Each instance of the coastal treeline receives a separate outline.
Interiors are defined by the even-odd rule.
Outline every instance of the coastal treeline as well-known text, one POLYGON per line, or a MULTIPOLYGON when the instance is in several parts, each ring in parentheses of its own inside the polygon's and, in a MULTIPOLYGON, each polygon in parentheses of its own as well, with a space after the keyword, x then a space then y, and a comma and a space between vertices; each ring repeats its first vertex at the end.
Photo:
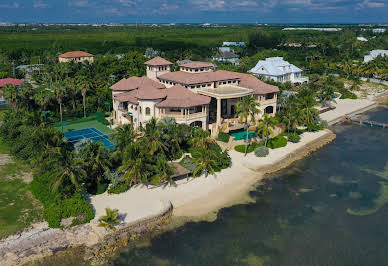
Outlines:
POLYGON ((30 185, 30 189, 35 197, 40 200, 44 207, 44 219, 49 223, 50 227, 62 227, 61 222, 66 218, 72 218, 71 225, 89 222, 94 216, 93 210, 88 201, 87 194, 99 194, 108 190, 108 193, 121 193, 138 184, 153 185, 159 185, 163 183, 175 183, 171 176, 177 171, 169 161, 180 158, 184 152, 189 152, 193 155, 189 160, 193 175, 211 174, 229 166, 231 162, 228 153, 223 151, 210 137, 209 133, 199 128, 177 123, 172 119, 152 120, 141 129, 140 133, 135 132, 131 125, 122 126, 117 129, 113 137, 116 146, 112 151, 101 144, 90 141, 82 141, 73 146, 66 140, 61 132, 44 121, 39 112, 31 108, 27 109, 25 103, 6 112, 0 130, 1 140, 10 147, 11 154, 30 165, 33 170, 34 178, 30 185))
MULTIPOLYGON (((53 61, 59 54, 73 50, 83 50, 100 56, 121 55, 135 51, 145 55, 146 48, 152 48, 164 57, 173 62, 184 59, 207 61, 217 52, 217 47, 221 46, 223 41, 242 41, 246 43, 246 47, 234 47, 235 52, 240 55, 242 64, 236 68, 230 65, 225 66, 243 72, 253 67, 258 60, 270 56, 283 56, 285 59, 311 73, 321 74, 326 73, 334 73, 346 75, 353 75, 372 76, 377 72, 372 72, 363 69, 363 56, 373 49, 386 49, 388 42, 388 33, 375 34, 369 29, 356 26, 341 26, 342 30, 337 32, 311 31, 282 31, 283 26, 271 26, 239 25, 214 27, 180 26, 149 27, 145 26, 131 27, 83 27, 71 26, 33 27, 5 27, 0 30, 0 77, 13 76, 14 66, 30 64, 47 64, 53 61), (357 36, 367 38, 367 42, 358 40, 357 36)), ((15 75, 19 77, 23 75, 22 71, 15 70, 15 75)), ((387 65, 383 65, 381 69, 387 69, 387 65)), ((376 74, 380 77, 386 77, 380 73, 376 74)))

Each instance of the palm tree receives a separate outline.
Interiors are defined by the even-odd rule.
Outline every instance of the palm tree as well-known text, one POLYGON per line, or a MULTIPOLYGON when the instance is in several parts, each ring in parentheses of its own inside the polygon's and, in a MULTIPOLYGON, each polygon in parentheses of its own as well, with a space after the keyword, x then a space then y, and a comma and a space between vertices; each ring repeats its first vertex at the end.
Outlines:
POLYGON ((81 186, 80 182, 87 174, 83 168, 81 162, 75 158, 73 152, 65 151, 63 155, 62 162, 63 167, 61 167, 53 181, 52 188, 53 191, 56 192, 58 191, 59 187, 64 186, 71 184, 75 187, 76 191, 77 192, 81 191, 81 186))
POLYGON ((122 151, 130 144, 134 142, 138 135, 135 131, 132 124, 125 124, 116 128, 115 133, 113 136, 114 141, 116 150, 122 151))
POLYGON ((33 96, 34 100, 37 105, 39 105, 41 110, 46 110, 48 104, 49 104, 53 97, 53 93, 45 88, 41 88, 38 88, 33 96))
POLYGON ((239 117, 240 122, 241 122, 245 123, 246 131, 245 151, 245 155, 247 154, 248 140, 249 118, 250 122, 254 123, 255 121, 255 116, 261 112, 258 108, 260 106, 259 104, 253 96, 245 96, 242 101, 237 104, 236 113, 236 117, 239 117))
POLYGON ((63 123, 62 106, 62 102, 65 95, 65 89, 63 85, 62 84, 58 82, 54 82, 52 85, 52 88, 51 88, 55 96, 60 108, 60 116, 61 124, 63 123))
POLYGON ((167 181, 171 184, 175 183, 171 177, 172 172, 173 174, 173 169, 169 166, 167 160, 163 157, 158 155, 156 163, 152 166, 153 171, 156 173, 151 179, 150 183, 156 185, 158 185, 162 183, 160 182, 167 181))
POLYGON ((91 184, 95 183, 96 180, 98 185, 99 184, 103 183, 103 177, 105 172, 110 170, 111 163, 107 149, 100 143, 95 142, 91 141, 87 145, 83 145, 80 150, 79 154, 82 161, 85 167, 88 171, 88 179, 91 179, 91 184))
POLYGON ((72 100, 72 106, 74 112, 76 109, 76 98, 78 90, 77 89, 77 84, 75 79, 73 78, 66 78, 64 81, 66 87, 66 91, 67 91, 69 95, 72 100))
POLYGON ((81 89, 81 93, 83 98, 83 105, 84 113, 84 117, 86 117, 86 95, 87 91, 91 86, 91 84, 89 80, 88 81, 86 77, 84 77, 79 80, 78 85, 81 89))
POLYGON ((272 128, 275 128, 278 124, 278 120, 274 117, 271 116, 267 114, 264 114, 263 118, 259 121, 258 128, 258 132, 262 139, 265 138, 265 146, 267 146, 268 137, 269 135, 273 135, 273 131, 272 128))
POLYGON ((138 183, 139 181, 146 184, 148 183, 148 177, 151 175, 148 161, 149 161, 148 153, 140 150, 137 143, 131 143, 125 150, 123 154, 123 164, 118 168, 119 172, 123 172, 122 178, 126 181, 127 184, 131 186, 138 183))
POLYGON ((113 210, 109 208, 105 208, 106 214, 105 216, 100 217, 98 221, 101 222, 97 225, 103 227, 106 229, 114 229, 114 226, 120 224, 120 221, 118 215, 118 209, 115 209, 113 210))
POLYGON ((315 94, 311 89, 307 88, 304 88, 299 92, 298 97, 298 107, 301 111, 305 125, 311 124, 314 120, 314 115, 315 117, 318 113, 318 109, 314 108, 317 103, 315 99, 315 94))
POLYGON ((210 134, 209 132, 197 127, 196 127, 194 128, 193 129, 193 135, 190 141, 192 146, 199 148, 208 148, 212 145, 216 143, 210 136, 210 134))
POLYGON ((336 103, 335 99, 334 101, 335 96, 335 92, 334 87, 330 86, 325 86, 321 89, 320 94, 320 102, 323 106, 327 103, 334 102, 336 103))
POLYGON ((12 107, 16 109, 18 108, 19 98, 19 89, 15 85, 9 84, 7 85, 6 85, 2 88, 5 99, 9 102, 12 107))
POLYGON ((215 159, 217 157, 216 156, 212 150, 203 148, 198 148, 194 153, 192 158, 191 163, 197 165, 193 171, 193 175, 196 176, 204 172, 206 177, 210 174, 214 174, 217 163, 215 159))
POLYGON ((144 135, 140 140, 141 144, 145 146, 145 147, 149 147, 149 152, 152 156, 155 152, 159 151, 163 152, 167 151, 167 147, 166 146, 162 140, 161 136, 162 134, 161 129, 158 125, 157 120, 153 117, 145 126, 145 127, 141 129, 144 134, 144 135))

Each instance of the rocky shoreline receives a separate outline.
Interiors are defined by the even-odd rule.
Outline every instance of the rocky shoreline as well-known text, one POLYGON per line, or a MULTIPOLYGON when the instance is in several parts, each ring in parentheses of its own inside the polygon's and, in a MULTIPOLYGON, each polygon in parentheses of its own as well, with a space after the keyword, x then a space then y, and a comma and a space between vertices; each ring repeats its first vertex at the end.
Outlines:
POLYGON ((49 256, 54 255, 61 251, 73 248, 83 248, 85 251, 84 259, 88 261, 92 264, 103 264, 105 256, 121 246, 127 245, 129 241, 133 240, 143 233, 154 230, 168 221, 172 214, 173 207, 170 201, 162 201, 163 207, 159 213, 152 215, 131 223, 123 223, 119 225, 113 230, 107 230, 101 227, 98 227, 96 223, 90 223, 69 228, 65 230, 48 228, 46 223, 42 223, 38 226, 28 231, 18 234, 10 236, 0 241, 0 255, 1 261, 0 265, 20 265, 49 256))

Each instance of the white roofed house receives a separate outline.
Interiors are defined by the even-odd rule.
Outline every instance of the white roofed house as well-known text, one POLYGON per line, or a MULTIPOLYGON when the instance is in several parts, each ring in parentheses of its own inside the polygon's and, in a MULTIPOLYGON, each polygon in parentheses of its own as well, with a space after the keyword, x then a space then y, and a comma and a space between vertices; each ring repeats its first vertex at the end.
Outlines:
POLYGON ((367 63, 375 59, 380 56, 383 57, 388 56, 388 50, 372 50, 369 55, 364 56, 364 63, 367 63))
POLYGON ((288 81, 294 84, 301 84, 309 81, 308 77, 302 76, 302 70, 294 65, 284 60, 283 57, 271 57, 273 58, 268 58, 264 60, 260 60, 255 67, 248 71, 256 76, 261 76, 268 79, 272 80, 276 82, 281 82, 283 83, 288 81))
POLYGON ((156 57, 146 62, 147 76, 143 77, 132 77, 122 80, 111 86, 113 98, 113 114, 115 124, 121 124, 132 123, 136 129, 142 126, 153 117, 158 119, 166 117, 172 117, 179 123, 184 123, 191 126, 198 126, 210 131, 215 137, 221 128, 226 132, 243 128, 235 116, 237 103, 245 96, 253 96, 259 101, 262 114, 266 113, 272 115, 276 113, 277 95, 280 88, 265 83, 252 75, 222 70, 215 71, 213 64, 204 62, 184 61, 179 63, 179 71, 171 72, 170 67, 172 63, 160 57, 156 57))
POLYGON ((235 65, 239 65, 240 62, 239 57, 238 55, 230 51, 221 52, 221 51, 212 57, 213 61, 217 61, 221 63, 229 63, 235 65))

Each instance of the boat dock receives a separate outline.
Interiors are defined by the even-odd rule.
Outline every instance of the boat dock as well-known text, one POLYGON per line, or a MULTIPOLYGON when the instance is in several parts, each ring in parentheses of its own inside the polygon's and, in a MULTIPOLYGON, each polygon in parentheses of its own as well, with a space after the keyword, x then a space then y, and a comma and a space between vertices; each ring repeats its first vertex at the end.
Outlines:
POLYGON ((363 125, 371 127, 376 127, 386 129, 384 128, 388 128, 388 123, 384 123, 368 120, 366 120, 359 118, 351 116, 348 116, 345 118, 355 124, 363 125))

